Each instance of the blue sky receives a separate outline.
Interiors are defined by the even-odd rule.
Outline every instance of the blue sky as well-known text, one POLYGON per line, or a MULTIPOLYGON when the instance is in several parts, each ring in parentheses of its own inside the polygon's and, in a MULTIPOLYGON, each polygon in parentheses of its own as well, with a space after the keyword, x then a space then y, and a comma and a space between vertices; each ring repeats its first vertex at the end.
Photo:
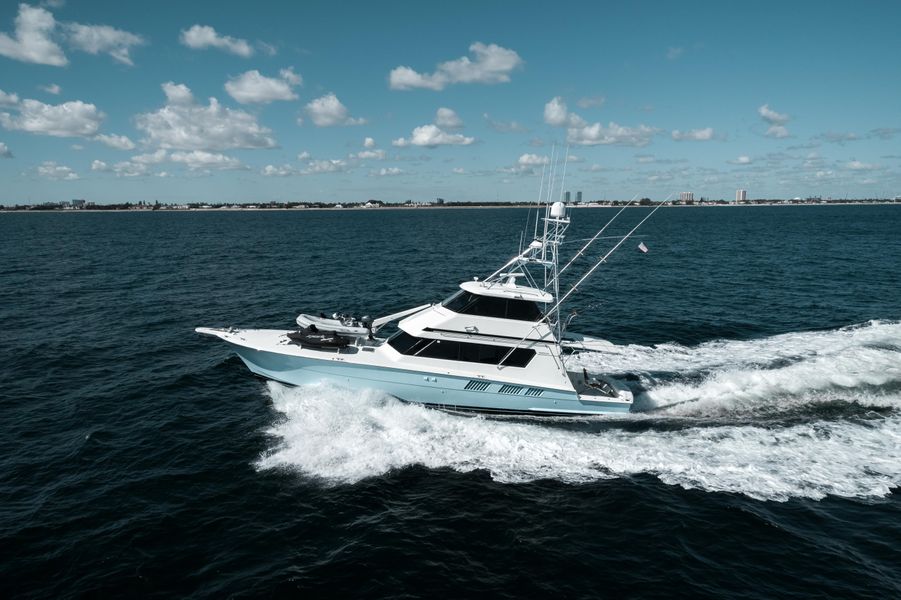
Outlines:
POLYGON ((901 195, 901 4, 894 2, 684 2, 549 3, 315 2, 173 2, 135 3, 59 0, 33 4, 3 2, 0 14, 0 204, 30 203, 84 198, 98 202, 280 201, 451 200, 533 200, 553 147, 570 149, 566 188, 583 190, 585 199, 662 197, 691 190, 697 196, 732 199, 737 188, 748 188, 750 197, 885 197, 901 195))

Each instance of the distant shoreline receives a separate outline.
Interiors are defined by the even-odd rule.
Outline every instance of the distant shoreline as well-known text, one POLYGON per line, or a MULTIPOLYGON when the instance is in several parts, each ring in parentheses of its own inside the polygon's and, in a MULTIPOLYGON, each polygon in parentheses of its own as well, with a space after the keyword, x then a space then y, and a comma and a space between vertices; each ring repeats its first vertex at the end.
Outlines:
MULTIPOLYGON (((345 207, 265 207, 243 208, 239 207, 179 208, 118 208, 114 209, 84 208, 78 209, 48 208, 1 208, 0 214, 67 213, 192 213, 213 212, 217 213, 272 212, 338 211, 373 212, 389 210, 396 211, 444 210, 505 209, 515 208, 524 209, 533 209, 537 205, 533 204, 487 205, 462 206, 458 205, 449 206, 429 205, 419 206, 387 205, 376 208, 359 206, 345 207)), ((670 208, 736 208, 848 206, 868 206, 901 205, 901 201, 880 201, 814 202, 785 203, 781 202, 753 204, 671 204, 670 208)), ((570 205, 569 208, 584 209, 621 209, 624 205, 592 205, 570 205)), ((649 205, 632 205, 625 208, 644 208, 653 207, 659 204, 655 202, 649 205)))

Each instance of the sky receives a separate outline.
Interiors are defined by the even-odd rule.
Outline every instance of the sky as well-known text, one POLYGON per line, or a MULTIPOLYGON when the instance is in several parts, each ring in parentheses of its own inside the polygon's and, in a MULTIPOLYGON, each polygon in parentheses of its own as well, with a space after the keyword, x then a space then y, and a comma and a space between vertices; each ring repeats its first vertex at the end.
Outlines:
POLYGON ((749 198, 901 197, 901 3, 897 2, 499 2, 169 2, 57 0, 22 4, 10 0, 0 3, 0 205, 84 199, 95 202, 360 202, 536 200, 552 159, 570 157, 558 166, 555 189, 582 190, 584 199, 664 198, 688 190, 698 197, 734 199, 736 189, 747 189, 749 198))

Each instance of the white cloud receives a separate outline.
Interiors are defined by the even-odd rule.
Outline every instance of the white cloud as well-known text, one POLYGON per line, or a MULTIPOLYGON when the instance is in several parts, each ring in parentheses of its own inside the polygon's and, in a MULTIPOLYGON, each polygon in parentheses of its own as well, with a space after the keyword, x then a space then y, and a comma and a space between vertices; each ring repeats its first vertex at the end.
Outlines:
POLYGON ((371 137, 366 137, 365 139, 364 137, 363 147, 369 149, 374 148, 376 145, 375 140, 371 137))
POLYGON ((146 175, 149 171, 147 164, 137 163, 130 161, 121 161, 112 166, 112 171, 116 173, 117 176, 124 177, 134 177, 146 175))
POLYGON ((162 88, 169 104, 178 105, 188 105, 193 104, 194 100, 191 90, 184 84, 176 84, 172 82, 166 82, 161 85, 162 88))
POLYGON ((301 173, 305 175, 345 171, 347 169, 347 165, 346 161, 339 159, 330 159, 326 160, 313 160, 308 163, 308 167, 302 170, 301 173))
POLYGON ((59 95, 61 91, 61 87, 56 84, 50 84, 48 85, 39 86, 39 90, 40 89, 44 91, 53 95, 59 95))
POLYGON ((585 109, 595 107, 601 107, 605 102, 606 98, 600 94, 596 96, 584 97, 580 98, 577 102, 578 106, 585 109))
POLYGON ((869 163, 865 163, 857 160, 852 160, 846 164, 846 167, 851 170, 864 171, 879 169, 877 165, 869 163))
POLYGON ((0 142, 0 158, 12 158, 13 154, 5 143, 0 142))
POLYGON ((764 121, 770 124, 765 135, 776 138, 784 138, 790 135, 785 125, 790 119, 789 115, 778 112, 770 108, 768 104, 764 104, 758 108, 758 113, 764 121))
POLYGON ((256 117, 244 111, 231 109, 221 106, 216 98, 210 98, 208 106, 199 105, 194 102, 189 88, 169 82, 161 85, 167 97, 167 104, 155 112, 139 114, 135 117, 136 127, 146 134, 146 142, 164 149, 218 151, 237 148, 268 148, 276 146, 270 130, 257 123, 256 117))
POLYGON ((740 165, 747 165, 752 163, 753 161, 750 156, 744 155, 740 155, 735 160, 727 161, 731 164, 740 165))
POLYGON ((134 66, 129 53, 132 47, 142 45, 146 43, 141 36, 106 25, 87 25, 76 23, 69 23, 64 26, 68 37, 69 45, 74 48, 94 55, 102 53, 108 54, 115 60, 123 64, 134 66))
POLYGON ((154 152, 137 155, 132 157, 131 161, 140 164, 148 165, 153 164, 159 164, 166 161, 168 158, 168 151, 161 149, 154 152))
POLYGON ((387 176, 395 176, 400 175, 404 173, 403 169, 396 167, 388 167, 386 168, 382 168, 377 171, 372 171, 372 174, 378 176, 382 177, 387 176))
POLYGON ((647 145, 658 130, 642 124, 636 127, 623 126, 611 121, 606 127, 599 123, 568 128, 567 141, 572 144, 587 145, 620 145, 641 147, 647 145))
POLYGON ((0 32, 0 55, 13 59, 25 62, 55 66, 64 66, 68 64, 68 60, 59 46, 51 40, 51 36, 57 25, 52 13, 42 8, 34 7, 21 3, 15 22, 15 36, 0 32))
POLYGON ((342 125, 349 126, 366 124, 366 120, 361 118, 353 118, 349 116, 348 110, 340 101, 333 92, 313 100, 306 105, 305 110, 315 125, 320 127, 337 126, 342 125))
POLYGON ((13 93, 7 93, 0 89, 0 106, 12 106, 18 104, 19 98, 17 94, 13 93))
POLYGON ((361 160, 371 159, 369 160, 384 160, 386 157, 386 151, 379 149, 372 150, 364 150, 359 152, 355 154, 351 154, 350 157, 361 160))
POLYGON ((569 117, 568 108, 562 97, 557 96, 551 99, 544 107, 544 122, 553 126, 562 126, 567 124, 569 117))
POLYGON ((44 161, 37 169, 38 175, 46 179, 59 180, 76 180, 80 178, 74 170, 67 166, 59 165, 53 161, 44 161))
POLYGON ((103 172, 109 170, 108 164, 103 161, 99 160, 93 160, 91 164, 91 171, 98 171, 103 172))
POLYGON ((465 125, 462 120, 455 111, 449 108, 441 107, 436 112, 434 124, 440 127, 448 129, 456 129, 461 128, 465 125))
POLYGON ((261 169, 261 175, 269 177, 284 177, 298 174, 298 170, 288 165, 277 166, 273 165, 267 165, 261 169))
POLYGON ((309 159, 311 158, 311 154, 307 151, 303 151, 297 155, 297 159, 300 161, 304 161, 309 159))
POLYGON ((196 24, 187 30, 182 30, 180 37, 180 42, 184 45, 194 49, 216 48, 233 54, 247 58, 253 55, 254 51, 251 45, 245 40, 228 36, 223 36, 217 33, 213 27, 196 24))
POLYGON ((787 114, 779 113, 771 109, 767 103, 758 108, 759 115, 766 121, 772 124, 786 124, 790 118, 787 114))
POLYGON ((240 103, 267 103, 278 100, 294 100, 298 97, 291 87, 301 84, 301 77, 288 68, 281 70, 279 78, 272 78, 261 75, 258 70, 251 70, 229 80, 225 85, 225 89, 230 96, 240 103))
POLYGON ((207 170, 211 169, 220 170, 230 170, 242 168, 242 164, 238 159, 218 153, 213 153, 200 150, 196 150, 188 152, 173 152, 169 157, 171 162, 183 164, 191 170, 207 170))
POLYGON ((519 165, 529 166, 544 165, 549 164, 549 159, 548 157, 535 154, 522 154, 517 161, 519 165))
POLYGON ((400 66, 392 70, 389 75, 389 87, 395 90, 423 89, 442 90, 448 85, 458 83, 479 83, 492 84, 510 82, 510 73, 522 65, 523 61, 515 51, 501 47, 495 44, 484 44, 476 41, 468 48, 474 56, 474 60, 464 57, 438 64, 435 72, 430 74, 422 74, 406 66, 400 66))
POLYGON ((714 132, 713 128, 708 127, 701 129, 696 129, 688 131, 673 130, 671 134, 673 140, 678 141, 708 141, 714 139, 714 132))
POLYGON ((466 170, 465 169, 460 167, 457 167, 452 169, 452 173, 462 175, 462 174, 466 174, 466 170))
POLYGON ((666 58, 669 60, 675 60, 681 57, 684 52, 684 48, 680 47, 670 47, 667 49, 666 58))
POLYGON ((0 113, 0 124, 7 129, 24 131, 32 133, 60 137, 90 137, 96 134, 105 115, 97 109, 95 105, 79 101, 71 101, 56 105, 49 105, 33 99, 26 99, 17 105, 18 114, 14 116, 8 113, 0 113))
POLYGON ((395 146, 402 147, 412 145, 433 148, 442 145, 471 145, 476 139, 472 137, 467 137, 460 134, 451 134, 444 131, 435 125, 429 124, 414 128, 409 139, 399 138, 391 142, 395 146))
POLYGON ((120 150, 132 150, 135 148, 135 144, 126 136, 122 135, 115 135, 99 134, 93 138, 112 148, 120 150))
POLYGON ((588 124, 583 118, 576 114, 568 111, 568 107, 562 97, 557 96, 551 99, 544 107, 544 119, 547 124, 554 126, 567 126, 567 140, 569 144, 588 145, 608 145, 645 146, 659 130, 654 128, 643 125, 636 127, 623 126, 611 121, 606 127, 600 123, 588 124))

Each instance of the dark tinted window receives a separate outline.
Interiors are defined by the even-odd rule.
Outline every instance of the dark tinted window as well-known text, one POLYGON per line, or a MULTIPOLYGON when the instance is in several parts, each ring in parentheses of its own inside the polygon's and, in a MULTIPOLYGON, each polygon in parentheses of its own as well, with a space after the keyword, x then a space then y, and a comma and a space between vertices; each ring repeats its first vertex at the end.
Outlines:
MULTIPOLYGON (((451 340, 435 340, 415 337, 401 331, 388 340, 389 345, 402 354, 432 358, 489 364, 499 364, 505 355, 511 351, 509 347, 470 343, 451 340)), ((531 349, 518 348, 513 350, 502 364, 506 366, 525 367, 535 355, 535 351, 531 349)))
POLYGON ((455 312, 462 314, 529 321, 536 321, 541 318, 543 314, 536 303, 531 301, 477 295, 462 290, 443 303, 446 308, 455 312))

